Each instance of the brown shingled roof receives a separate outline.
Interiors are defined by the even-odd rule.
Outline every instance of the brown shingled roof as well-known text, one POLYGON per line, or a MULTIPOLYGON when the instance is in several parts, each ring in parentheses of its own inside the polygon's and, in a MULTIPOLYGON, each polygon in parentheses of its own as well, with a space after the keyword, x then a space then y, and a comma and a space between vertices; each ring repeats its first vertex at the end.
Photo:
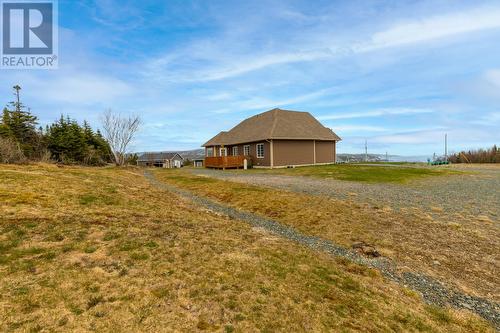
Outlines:
POLYGON ((245 143, 271 139, 282 139, 332 141, 340 141, 341 139, 330 129, 325 127, 308 112, 302 112, 278 109, 274 109, 251 117, 243 121, 228 132, 221 132, 202 146, 228 145, 245 143))
POLYGON ((150 153, 144 153, 139 156, 138 160, 139 162, 158 161, 170 160, 174 158, 177 154, 181 159, 183 157, 179 154, 174 152, 152 152, 150 153))

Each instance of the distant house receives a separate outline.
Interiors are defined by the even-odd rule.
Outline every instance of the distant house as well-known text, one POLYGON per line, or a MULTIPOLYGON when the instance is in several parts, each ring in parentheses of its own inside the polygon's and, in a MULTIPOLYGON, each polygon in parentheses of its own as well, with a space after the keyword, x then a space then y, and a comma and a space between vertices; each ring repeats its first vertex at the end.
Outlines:
POLYGON ((149 167, 172 168, 182 168, 184 160, 180 154, 176 153, 144 153, 138 157, 137 165, 142 166, 149 167))
POLYGON ((259 114, 245 120, 229 131, 221 132, 204 144, 205 150, 205 166, 216 168, 242 167, 245 159, 255 167, 281 167, 324 164, 331 164, 336 162, 336 143, 341 140, 331 129, 325 127, 309 113, 277 109, 259 114))

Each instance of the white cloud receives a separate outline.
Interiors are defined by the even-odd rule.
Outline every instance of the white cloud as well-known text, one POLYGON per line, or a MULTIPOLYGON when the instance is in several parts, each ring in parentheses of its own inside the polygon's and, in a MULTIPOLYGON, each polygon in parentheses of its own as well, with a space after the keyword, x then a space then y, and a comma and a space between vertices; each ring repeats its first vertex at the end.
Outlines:
POLYGON ((393 47, 409 44, 418 43, 456 35, 466 33, 495 28, 500 28, 500 10, 497 8, 489 8, 485 7, 468 11, 441 15, 404 23, 401 23, 383 31, 375 33, 372 37, 370 43, 364 45, 360 45, 354 48, 355 51, 369 51, 380 48, 393 47))
POLYGON ((470 145, 479 143, 489 145, 498 142, 498 135, 492 135, 482 128, 478 127, 456 128, 437 127, 425 129, 414 130, 378 136, 373 137, 368 141, 376 144, 399 145, 408 145, 409 148, 412 145, 432 145, 439 148, 444 147, 444 142, 445 134, 448 134, 448 142, 450 146, 457 146, 466 147, 470 145))
POLYGON ((496 107, 500 98, 500 69, 491 69, 484 72, 476 78, 466 81, 460 82, 456 84, 456 88, 458 92, 463 97, 470 97, 474 98, 479 102, 493 101, 493 104, 489 107, 496 107))
POLYGON ((321 120, 330 120, 345 119, 364 118, 379 117, 386 116, 409 115, 431 113, 435 111, 430 109, 406 108, 393 108, 391 109, 387 108, 385 109, 381 109, 369 111, 361 112, 343 113, 339 113, 327 115, 319 116, 318 119, 321 120))
POLYGON ((485 73, 484 77, 487 82, 493 86, 498 89, 500 89, 500 70, 494 69, 495 70, 490 70, 485 73))
POLYGON ((55 77, 33 77, 23 80, 26 90, 36 94, 37 99, 47 102, 61 102, 73 105, 86 105, 98 103, 110 103, 121 97, 125 96, 133 92, 132 87, 127 83, 116 78, 95 74, 69 73, 62 74, 55 77))
POLYGON ((333 41, 330 33, 311 35, 311 31, 298 32, 302 37, 297 40, 312 40, 311 45, 305 45, 292 42, 286 45, 287 51, 281 51, 271 50, 266 53, 243 52, 234 45, 234 40, 225 40, 224 37, 216 42, 211 40, 199 41, 152 60, 146 67, 145 75, 160 80, 165 80, 169 82, 203 82, 216 81, 235 77, 272 66, 302 62, 319 61, 336 57, 346 57, 353 54, 374 51, 379 49, 403 46, 456 36, 462 34, 496 28, 500 28, 500 9, 496 8, 482 7, 466 11, 444 14, 401 22, 386 29, 376 32, 367 38, 360 37, 358 41, 345 44, 332 45, 333 41))
POLYGON ((370 141, 373 143, 388 144, 428 144, 435 143, 437 144, 444 140, 444 131, 440 130, 426 130, 424 131, 399 133, 388 135, 379 136, 371 139, 370 141))
POLYGON ((234 96, 231 94, 227 92, 220 92, 222 93, 218 93, 211 95, 207 96, 206 98, 211 101, 224 101, 228 100, 233 99, 234 96))
POLYGON ((300 62, 316 60, 322 57, 332 55, 328 52, 303 52, 305 53, 270 54, 257 59, 228 65, 227 67, 220 68, 200 74, 196 81, 211 81, 218 80, 239 75, 264 68, 269 66, 288 63, 300 62))
POLYGON ((492 126, 490 127, 496 126, 496 127, 500 126, 500 112, 492 112, 487 114, 480 117, 480 118, 471 122, 474 124, 484 126, 492 126))
POLYGON ((271 108, 290 105, 303 102, 317 99, 325 96, 333 92, 334 88, 326 88, 317 91, 293 97, 287 99, 279 100, 252 99, 238 103, 239 108, 244 109, 256 109, 271 108))
POLYGON ((489 114, 484 117, 485 119, 489 119, 490 121, 490 125, 493 121, 493 123, 500 123, 500 112, 494 112, 489 114))
POLYGON ((219 109, 216 110, 210 112, 212 113, 217 114, 225 114, 233 112, 234 110, 230 108, 223 108, 219 109))
POLYGON ((143 15, 144 13, 136 9, 136 7, 126 1, 122 1, 118 2, 113 0, 99 0, 95 1, 81 1, 80 5, 86 8, 90 11, 90 17, 97 23, 109 28, 121 31, 132 30, 141 27, 148 23, 143 15))
POLYGON ((321 50, 301 52, 279 53, 272 53, 260 55, 256 54, 251 57, 234 55, 239 61, 230 60, 219 64, 220 59, 210 59, 215 63, 203 69, 197 68, 195 74, 190 70, 170 71, 166 73, 166 66, 174 67, 178 65, 175 61, 185 61, 185 57, 180 55, 185 53, 180 51, 179 55, 170 55, 154 60, 146 66, 148 70, 142 74, 151 75, 161 80, 187 82, 203 82, 216 81, 237 76, 271 66, 283 64, 312 61, 333 56, 330 50, 321 50))
POLYGON ((361 131, 366 132, 383 132, 387 131, 387 129, 383 127, 376 126, 362 125, 335 125, 334 128, 333 128, 335 132, 357 132, 361 131))
POLYGON ((259 97, 256 97, 234 103, 233 102, 232 107, 222 108, 212 111, 212 113, 222 114, 241 111, 246 110, 269 109, 277 107, 282 107, 313 100, 326 96, 334 91, 334 88, 327 88, 311 92, 306 94, 300 95, 286 99, 281 100, 277 99, 276 100, 259 97))

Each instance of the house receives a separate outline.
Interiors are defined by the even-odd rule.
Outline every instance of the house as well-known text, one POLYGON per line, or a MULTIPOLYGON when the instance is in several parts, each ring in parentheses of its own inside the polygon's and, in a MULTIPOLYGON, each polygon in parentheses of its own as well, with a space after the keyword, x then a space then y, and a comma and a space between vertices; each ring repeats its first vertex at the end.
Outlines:
POLYGON ((336 143, 341 140, 331 129, 325 127, 309 113, 277 109, 269 111, 256 115, 243 121, 229 131, 221 132, 204 144, 205 152, 205 166, 216 168, 242 167, 245 160, 254 167, 265 167, 269 168, 325 164, 331 164, 336 162, 336 143))
POLYGON ((137 165, 142 166, 149 167, 172 168, 180 168, 183 166, 184 160, 180 154, 170 152, 172 153, 144 153, 139 156, 137 163, 137 165))

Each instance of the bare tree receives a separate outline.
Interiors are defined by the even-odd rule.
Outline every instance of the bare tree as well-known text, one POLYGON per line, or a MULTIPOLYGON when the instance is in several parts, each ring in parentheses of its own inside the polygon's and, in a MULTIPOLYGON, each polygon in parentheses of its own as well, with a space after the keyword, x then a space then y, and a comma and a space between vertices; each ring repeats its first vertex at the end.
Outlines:
POLYGON ((138 130, 141 124, 141 120, 139 116, 131 116, 125 117, 119 114, 114 113, 110 108, 104 112, 102 119, 102 123, 104 135, 110 146, 115 160, 116 165, 120 166, 125 163, 125 155, 127 152, 128 147, 138 130))

